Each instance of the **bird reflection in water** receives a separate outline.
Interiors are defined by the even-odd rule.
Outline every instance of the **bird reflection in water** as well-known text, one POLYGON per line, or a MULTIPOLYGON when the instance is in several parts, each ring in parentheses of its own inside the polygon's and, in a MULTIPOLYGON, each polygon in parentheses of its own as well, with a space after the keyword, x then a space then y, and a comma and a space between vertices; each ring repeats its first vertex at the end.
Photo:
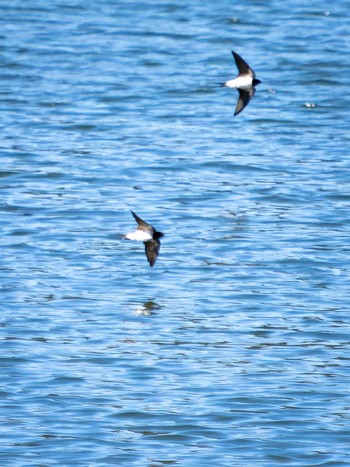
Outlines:
POLYGON ((155 302, 150 300, 138 305, 134 313, 138 316, 148 316, 155 313, 153 312, 156 310, 158 310, 162 308, 160 305, 155 302))

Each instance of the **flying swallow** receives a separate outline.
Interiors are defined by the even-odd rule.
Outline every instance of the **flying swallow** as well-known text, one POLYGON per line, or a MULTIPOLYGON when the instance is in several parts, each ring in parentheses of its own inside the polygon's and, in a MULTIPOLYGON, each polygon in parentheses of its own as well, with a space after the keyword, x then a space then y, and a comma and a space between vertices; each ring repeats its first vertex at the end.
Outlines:
POLYGON ((236 65, 238 69, 239 73, 237 77, 224 83, 224 86, 231 88, 235 88, 239 91, 239 96, 234 116, 238 115, 248 104, 250 100, 251 100, 255 93, 255 87, 262 82, 260 80, 255 78, 255 73, 243 59, 236 52, 232 51, 233 56, 235 60, 236 65))
POLYGON ((132 214, 138 224, 137 229, 133 232, 128 233, 123 237, 126 239, 138 241, 142 241, 145 246, 145 252, 149 263, 152 268, 155 264, 158 257, 161 243, 159 239, 165 235, 163 233, 159 232, 153 227, 149 224, 142 220, 138 215, 131 211, 132 214))

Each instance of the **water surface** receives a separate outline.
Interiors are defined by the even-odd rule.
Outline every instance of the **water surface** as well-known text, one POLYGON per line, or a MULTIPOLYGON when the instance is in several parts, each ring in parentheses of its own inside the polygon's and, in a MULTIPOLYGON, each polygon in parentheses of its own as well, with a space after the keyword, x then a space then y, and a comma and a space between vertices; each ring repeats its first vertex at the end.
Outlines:
POLYGON ((1 219, 1 415, 2 421, 1 466, 48 465, 203 466, 215 463, 221 466, 349 465, 349 225, 350 209, 349 174, 349 3, 345 0, 336 2, 291 0, 287 3, 249 1, 242 4, 172 0, 156 2, 124 1, 74 2, 33 0, 29 5, 16 1, 1 5, 1 219), (236 73, 230 50, 238 51, 253 67, 262 83, 248 107, 233 119, 238 92, 218 86, 236 73), (121 235, 134 227, 130 208, 166 234, 156 267, 148 267, 142 245, 121 240, 121 235))

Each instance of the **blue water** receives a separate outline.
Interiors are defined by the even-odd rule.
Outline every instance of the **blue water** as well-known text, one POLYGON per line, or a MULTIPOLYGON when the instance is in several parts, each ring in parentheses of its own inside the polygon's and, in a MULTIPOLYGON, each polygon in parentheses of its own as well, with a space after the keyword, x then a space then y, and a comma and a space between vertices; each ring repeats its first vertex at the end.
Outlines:
POLYGON ((345 0, 215 2, 172 0, 152 1, 11 1, 0 5, 1 197, 1 328, 1 411, 0 466, 121 465, 159 467, 165 465, 188 466, 350 466, 350 310, 349 275, 350 245, 349 135, 350 3, 345 0), (218 86, 237 73, 230 50, 235 50, 249 62, 262 82, 250 104, 234 119, 237 91, 218 86), (156 267, 148 267, 142 244, 125 241, 120 236, 135 227, 130 208, 165 234, 156 267))

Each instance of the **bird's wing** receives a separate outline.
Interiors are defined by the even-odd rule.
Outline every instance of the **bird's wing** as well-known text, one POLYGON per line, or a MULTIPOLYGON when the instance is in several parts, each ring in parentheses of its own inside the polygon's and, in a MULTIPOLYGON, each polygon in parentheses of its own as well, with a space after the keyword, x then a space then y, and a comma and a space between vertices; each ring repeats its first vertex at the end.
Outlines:
POLYGON ((153 227, 141 219, 137 214, 132 211, 131 212, 136 221, 138 225, 138 227, 137 229, 151 234, 152 236, 155 230, 153 227))
POLYGON ((151 267, 153 267, 157 260, 159 254, 160 246, 161 244, 159 240, 151 240, 146 242, 145 243, 145 252, 149 263, 151 267))
POLYGON ((246 90, 238 89, 239 95, 236 108, 234 115, 235 116, 239 114, 248 104, 252 97, 253 97, 255 93, 255 89, 254 87, 249 90, 250 91, 246 90))
POLYGON ((255 73, 240 55, 233 51, 232 52, 233 56, 235 60, 237 67, 239 71, 239 74, 248 74, 253 78, 255 77, 255 73))

